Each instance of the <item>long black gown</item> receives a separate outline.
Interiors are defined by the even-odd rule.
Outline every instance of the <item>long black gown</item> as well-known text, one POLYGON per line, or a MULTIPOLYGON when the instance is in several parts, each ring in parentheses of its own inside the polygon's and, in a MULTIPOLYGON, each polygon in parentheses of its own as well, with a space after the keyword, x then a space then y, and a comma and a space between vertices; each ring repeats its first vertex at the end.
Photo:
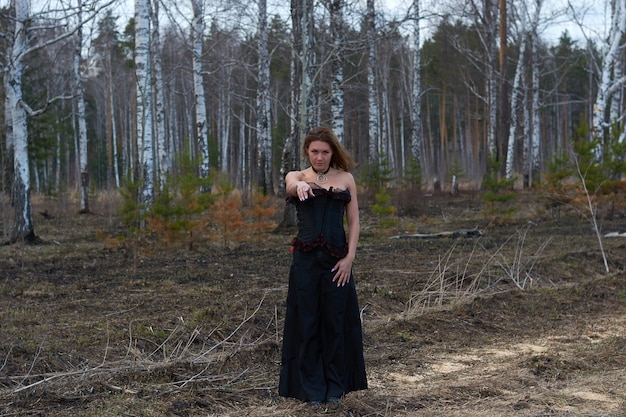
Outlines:
POLYGON ((339 287, 331 280, 336 273, 331 271, 337 261, 345 256, 348 250, 343 223, 345 206, 351 199, 349 191, 327 190, 312 184, 315 197, 302 201, 293 197, 288 200, 296 205, 299 231, 292 245, 293 259, 290 271, 283 340, 282 361, 280 373, 279 392, 281 396, 296 398, 305 401, 323 402, 333 398, 340 398, 348 392, 367 388, 367 384, 363 352, 362 333, 357 296, 353 276, 345 286, 339 287))

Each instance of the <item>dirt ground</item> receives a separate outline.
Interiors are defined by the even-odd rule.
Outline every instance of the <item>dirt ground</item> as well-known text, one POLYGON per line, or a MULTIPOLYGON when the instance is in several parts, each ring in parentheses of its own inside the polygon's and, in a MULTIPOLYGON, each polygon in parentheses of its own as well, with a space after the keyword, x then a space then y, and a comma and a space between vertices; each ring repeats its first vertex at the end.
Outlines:
MULTIPOLYGON (((35 201, 35 231, 44 243, 36 246, 0 246, 0 416, 316 416, 626 416, 626 237, 604 237, 601 246, 589 220, 581 213, 565 209, 555 218, 532 195, 517 201, 516 221, 499 225, 484 218, 479 200, 473 195, 457 196, 420 196, 414 208, 400 213, 397 226, 382 227, 363 201, 361 205, 363 229, 354 270, 362 315, 369 390, 350 393, 337 405, 315 408, 277 395, 281 339, 290 258, 289 245, 295 230, 284 230, 232 249, 208 242, 187 249, 181 245, 150 242, 132 244, 115 239, 125 234, 111 201, 92 201, 93 214, 79 215, 74 203, 60 199, 35 201), (442 232, 461 232, 450 236, 407 236, 442 232)), ((599 220, 603 232, 626 232, 625 215, 617 213, 599 220)))

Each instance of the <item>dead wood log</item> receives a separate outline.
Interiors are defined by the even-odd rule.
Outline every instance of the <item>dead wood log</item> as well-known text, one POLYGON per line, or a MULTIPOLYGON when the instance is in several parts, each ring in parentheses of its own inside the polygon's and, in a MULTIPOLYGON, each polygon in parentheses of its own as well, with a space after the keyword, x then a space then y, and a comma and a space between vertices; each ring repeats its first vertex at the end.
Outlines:
POLYGON ((626 237, 626 232, 610 232, 606 234, 605 233, 604 237, 626 237))
POLYGON ((420 233, 414 234, 396 235, 388 237, 392 239, 419 238, 417 239, 443 238, 472 238, 479 237, 483 235, 481 231, 477 229, 466 230, 465 228, 460 230, 450 231, 446 231, 431 233, 420 233))

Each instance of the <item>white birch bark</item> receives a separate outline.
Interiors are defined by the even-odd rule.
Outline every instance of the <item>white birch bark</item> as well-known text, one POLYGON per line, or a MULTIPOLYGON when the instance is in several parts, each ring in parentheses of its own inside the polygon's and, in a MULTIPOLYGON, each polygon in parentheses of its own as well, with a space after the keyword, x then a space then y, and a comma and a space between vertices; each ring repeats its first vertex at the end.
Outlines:
POLYGON ((203 82, 202 66, 204 25, 204 9, 203 0, 192 0, 193 13, 192 32, 192 58, 193 80, 195 99, 195 111, 196 135, 201 156, 200 174, 201 178, 208 178, 210 171, 210 166, 208 136, 208 126, 205 97, 203 82))
POLYGON ((232 95, 232 66, 228 66, 220 71, 220 76, 222 81, 220 84, 217 114, 217 135, 219 143, 220 168, 222 172, 229 173, 230 166, 229 162, 230 148, 231 107, 232 95))
MULTIPOLYGON (((603 139, 605 130, 619 115, 608 114, 608 105, 612 92, 616 91, 616 83, 623 85, 624 81, 623 78, 619 80, 615 79, 614 72, 621 53, 625 46, 623 42, 624 35, 626 31, 626 4, 621 0, 611 1, 612 13, 612 20, 608 38, 604 47, 600 79, 597 96, 593 110, 593 118, 592 122, 593 130, 592 134, 603 139)), ((596 156, 599 160, 603 158, 603 145, 601 142, 596 151, 596 156)))
MULTIPOLYGON (((5 149, 3 170, 2 175, 4 190, 12 190, 13 172, 13 162, 14 148, 12 128, 12 113, 9 101, 10 94, 9 77, 5 76, 3 79, 4 88, 6 93, 4 98, 5 104, 4 110, 5 130, 5 149)), ((10 232, 11 220, 9 215, 10 209, 5 206, 5 199, 2 199, 2 214, 3 236, 8 237, 10 232)))
POLYGON ((343 87, 344 79, 343 69, 344 63, 344 51, 343 18, 344 0, 330 0, 330 28, 332 33, 333 45, 331 92, 331 111, 333 119, 333 129, 340 143, 344 142, 345 131, 344 108, 344 91, 343 87))
MULTIPOLYGON (((487 135, 487 142, 488 150, 490 155, 497 155, 497 149, 496 135, 497 125, 497 73, 496 68, 497 57, 496 46, 497 38, 493 36, 491 48, 488 52, 487 73, 488 114, 488 119, 489 121, 487 135)), ((497 26, 495 20, 492 23, 494 35, 497 26)))
POLYGON ((302 100, 303 107, 301 113, 306 131, 306 133, 315 127, 319 122, 319 112, 315 79, 317 75, 316 44, 314 10, 314 0, 304 0, 303 26, 303 33, 304 63, 303 67, 302 88, 303 93, 302 100))
MULTIPOLYGON (((248 190, 249 184, 249 178, 248 151, 249 147, 247 142, 246 125, 242 123, 239 128, 239 147, 240 151, 239 158, 239 169, 241 173, 240 177, 240 185, 243 190, 248 190)), ((243 105, 240 110, 240 120, 245 120, 245 108, 243 105)))
POLYGON ((137 94, 137 130, 138 148, 141 161, 141 168, 142 190, 140 198, 145 208, 149 208, 154 201, 154 163, 153 134, 153 95, 151 75, 150 40, 150 0, 135 0, 135 63, 137 94))
POLYGON ((108 105, 111 141, 113 173, 116 188, 120 188, 121 184, 120 171, 119 166, 118 141, 116 125, 115 108, 113 96, 113 89, 112 76, 109 65, 109 79, 107 88, 109 97, 107 107, 108 105))
POLYGON ((532 135, 532 125, 531 104, 529 104, 529 93, 530 87, 527 82, 524 87, 523 102, 523 118, 524 122, 523 131, 523 167, 526 185, 529 186, 530 184, 528 177, 528 168, 531 163, 531 149, 532 145, 531 141, 532 135))
POLYGON ((28 150, 27 113, 23 101, 22 80, 25 67, 24 56, 27 51, 27 25, 30 19, 29 12, 29 0, 15 0, 15 25, 13 42, 11 46, 7 78, 7 103, 10 113, 10 118, 12 126, 13 162, 14 175, 12 185, 12 201, 15 212, 15 224, 10 238, 11 242, 22 241, 36 241, 32 216, 30 173, 28 150))
POLYGON ((389 168, 394 168, 394 157, 391 146, 390 122, 389 101, 389 92, 386 86, 388 85, 389 79, 388 67, 386 64, 381 78, 380 100, 381 98, 380 113, 380 121, 381 119, 380 128, 380 152, 382 156, 383 154, 385 159, 389 164, 389 168))
MULTIPOLYGON (((74 165, 75 173, 73 173, 80 182, 80 152, 74 152, 74 165)), ((77 104, 75 100, 73 100, 71 106, 72 104, 72 110, 71 119, 72 121, 71 126, 78 126, 77 117, 78 112, 77 108, 77 104)), ((80 147, 78 129, 73 129, 72 136, 74 149, 78 150, 80 147)))
POLYGON ((420 11, 420 0, 413 0, 413 47, 414 51, 412 71, 412 77, 413 83, 411 93, 411 155, 417 165, 421 167, 422 128, 421 123, 421 98, 422 94, 421 79, 421 56, 420 11))
POLYGON ((521 18, 520 39, 520 47, 511 94, 511 121, 509 130, 505 169, 505 176, 507 180, 512 180, 514 173, 515 150, 517 141, 518 111, 518 101, 521 94, 522 94, 521 87, 522 78, 524 74, 524 60, 526 51, 527 39, 526 18, 523 12, 521 18))
POLYGON ((77 10, 78 28, 76 36, 74 55, 74 63, 75 91, 77 110, 78 136, 79 145, 80 193, 80 213, 90 213, 89 202, 89 194, 90 180, 88 168, 88 144, 85 107, 84 86, 83 80, 80 68, 82 44, 83 39, 82 32, 82 11, 83 5, 82 0, 78 0, 77 10))
POLYGON ((541 111, 539 80, 540 76, 539 65, 538 39, 537 26, 542 4, 542 0, 536 0, 536 13, 531 27, 532 35, 531 52, 532 70, 531 74, 532 92, 532 106, 531 115, 532 119, 531 123, 532 127, 531 150, 528 177, 528 186, 532 188, 535 176, 539 179, 541 160, 541 111))
POLYGON ((152 24, 152 57, 154 78, 155 118, 156 125, 154 142, 156 146, 157 163, 159 183, 159 189, 162 190, 166 182, 167 174, 170 168, 170 155, 166 133, 165 116, 164 105, 165 107, 162 54, 162 49, 160 39, 159 14, 159 6, 160 0, 152 1, 151 16, 152 24))
MULTIPOLYGON (((537 33, 543 0, 535 0, 534 12, 529 25, 527 16, 529 11, 522 5, 520 16, 520 50, 514 78, 511 101, 511 122, 509 132, 507 152, 506 156, 505 175, 506 179, 512 179, 514 174, 515 149, 517 141, 517 128, 519 120, 518 104, 519 96, 523 94, 522 83, 525 78, 526 68, 524 63, 528 41, 531 40, 531 54, 534 58, 538 53, 536 44, 538 40, 537 33)), ((523 113, 531 116, 525 132, 529 134, 528 141, 523 147, 527 150, 524 154, 525 167, 529 169, 527 173, 529 184, 532 184, 532 171, 538 169, 537 162, 539 158, 540 142, 539 90, 539 72, 538 63, 533 57, 532 66, 532 90, 533 98, 532 102, 533 112, 523 113)))
POLYGON ((367 0, 366 24, 368 51, 367 79, 368 87, 368 108, 369 112, 368 125, 369 140, 368 145, 369 154, 368 157, 370 164, 378 164, 380 141, 379 127, 380 113, 378 98, 377 68, 376 49, 376 29, 374 0, 367 0))
POLYGON ((258 153, 259 185, 265 195, 273 193, 272 168, 272 144, 270 120, 270 60, 268 48, 268 33, 267 10, 267 4, 266 0, 259 0, 258 5, 259 9, 258 32, 258 75, 257 98, 257 119, 258 153))
MULTIPOLYGON (((126 116, 123 121, 123 123, 126 127, 126 135, 122 141, 122 157, 123 161, 122 165, 132 181, 136 181, 136 160, 135 156, 138 143, 136 137, 136 125, 137 121, 136 112, 136 105, 133 100, 131 107, 134 107, 134 112, 132 108, 125 114, 126 116)), ((135 90, 136 88, 136 79, 135 81, 135 90)))
MULTIPOLYGON (((622 115, 622 99, 624 87, 623 85, 615 87, 614 92, 611 96, 611 106, 610 110, 611 120, 619 120, 622 127, 624 122, 622 115)), ((624 59, 617 59, 615 63, 613 73, 613 77, 615 80, 619 80, 623 78, 624 74, 624 59)), ((626 48, 626 45, 623 46, 626 48)))

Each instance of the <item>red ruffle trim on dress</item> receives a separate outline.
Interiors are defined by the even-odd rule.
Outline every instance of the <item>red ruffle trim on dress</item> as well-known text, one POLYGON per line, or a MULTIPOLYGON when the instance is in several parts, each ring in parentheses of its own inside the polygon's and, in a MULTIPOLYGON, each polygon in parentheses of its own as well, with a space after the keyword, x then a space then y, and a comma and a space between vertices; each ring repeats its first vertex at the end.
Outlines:
POLYGON ((319 234, 315 240, 307 242, 300 241, 297 237, 293 239, 291 245, 290 250, 292 253, 296 250, 304 252, 309 252, 314 250, 320 248, 324 251, 331 256, 339 259, 343 258, 347 255, 348 251, 348 246, 347 244, 343 247, 340 248, 330 245, 323 234, 319 234))

